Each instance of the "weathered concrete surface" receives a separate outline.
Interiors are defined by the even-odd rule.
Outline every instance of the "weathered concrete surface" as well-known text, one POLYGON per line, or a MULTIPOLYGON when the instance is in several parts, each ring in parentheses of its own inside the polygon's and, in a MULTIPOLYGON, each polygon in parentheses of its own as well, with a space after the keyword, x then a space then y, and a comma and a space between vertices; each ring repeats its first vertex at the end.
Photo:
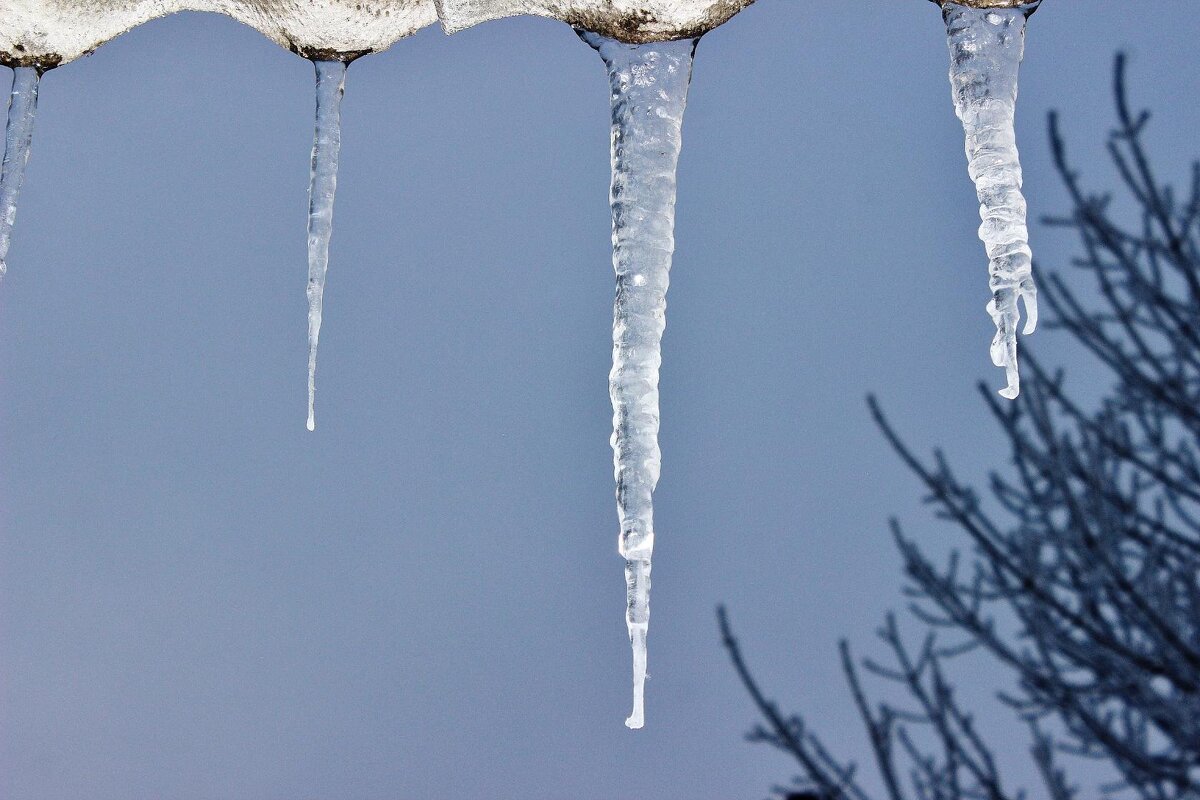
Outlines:
POLYGON ((943 6, 948 2, 952 2, 956 4, 976 8, 1017 8, 1022 6, 1033 5, 1032 0, 930 0, 943 6))
MULTIPOLYGON (((628 43, 639 43, 694 38, 723 24, 756 0, 0 0, 0 64, 48 69, 84 56, 105 42, 144 22, 184 10, 223 13, 249 25, 284 47, 306 57, 348 60, 385 48, 439 19, 449 34, 491 19, 526 14, 545 16, 628 43)), ((977 8, 1011 8, 1030 4, 1029 0, 953 0, 977 8)), ((942 5, 950 0, 931 0, 942 5)))
POLYGON ((10 67, 31 66, 48 69, 91 52, 101 44, 144 22, 182 10, 224 13, 256 29, 280 45, 308 58, 334 58, 346 60, 385 49, 396 41, 434 22, 437 18, 432 0, 0 0, 0 62, 10 67))
POLYGON ((527 14, 555 18, 575 27, 632 44, 693 38, 701 35, 726 22, 756 0, 435 0, 442 24, 447 33, 453 33, 492 19, 527 14))

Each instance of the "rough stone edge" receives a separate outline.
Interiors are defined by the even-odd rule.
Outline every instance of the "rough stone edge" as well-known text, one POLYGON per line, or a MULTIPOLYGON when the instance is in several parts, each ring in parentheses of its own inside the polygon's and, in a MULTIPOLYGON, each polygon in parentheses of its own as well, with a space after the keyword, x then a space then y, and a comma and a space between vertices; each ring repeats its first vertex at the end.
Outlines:
POLYGON ((681 26, 672 25, 645 13, 601 14, 583 12, 563 14, 562 21, 574 28, 590 31, 627 44, 647 44, 651 42, 671 42, 699 37, 726 23, 739 13, 754 4, 755 0, 722 0, 693 24, 681 26))
POLYGON ((696 38, 724 24, 741 11, 753 4, 757 0, 716 0, 711 8, 692 23, 683 25, 659 18, 649 12, 613 13, 548 8, 497 14, 479 19, 465 25, 455 25, 448 23, 443 13, 441 0, 434 0, 443 30, 449 35, 491 20, 513 16, 530 15, 556 19, 578 29, 586 30, 629 44, 643 44, 696 38))
POLYGON ((1030 5, 1035 5, 1029 0, 930 0, 940 6, 951 4, 956 4, 979 9, 988 8, 1018 8, 1030 5))
MULTIPOLYGON (((29 55, 0 49, 0 65, 11 68, 30 67, 36 68, 42 74, 63 64, 72 62, 91 55, 96 49, 128 32, 131 28, 117 33, 71 59, 66 59, 58 53, 43 53, 36 55, 29 55)), ((313 48, 304 46, 290 40, 285 43, 277 42, 293 53, 309 60, 337 60, 348 64, 364 56, 383 51, 388 48, 378 48, 350 51, 343 51, 327 48, 313 48)))
POLYGON ((704 14, 702 18, 689 26, 675 27, 655 19, 649 14, 598 15, 583 13, 575 15, 569 14, 562 20, 573 27, 589 31, 630 44, 644 44, 654 42, 673 41, 697 38, 727 22, 738 13, 753 4, 756 0, 722 0, 716 6, 704 14))
POLYGON ((345 50, 306 46, 283 34, 276 35, 260 28, 235 14, 211 8, 190 8, 184 7, 163 13, 151 14, 129 26, 115 32, 83 51, 68 57, 54 51, 26 52, 18 45, 16 51, 0 48, 0 65, 11 69, 33 67, 42 74, 57 67, 89 56, 100 47, 140 26, 159 19, 187 12, 220 14, 254 29, 287 50, 309 60, 338 60, 348 64, 364 56, 385 51, 401 39, 406 38, 437 22, 436 12, 422 26, 394 36, 384 45, 365 49, 345 50))
MULTIPOLYGON (((555 14, 548 11, 539 15, 558 19, 573 27, 594 32, 630 44, 638 44, 696 38, 724 24, 741 11, 753 4, 757 0, 719 0, 715 7, 704 14, 701 19, 688 26, 676 27, 647 13, 628 13, 617 15, 582 12, 555 14)), ((30 54, 0 50, 0 64, 11 68, 32 67, 44 72, 64 64, 64 57, 54 53, 30 54)), ((290 41, 287 49, 307 59, 341 60, 347 63, 383 49, 372 49, 343 52, 329 49, 307 48, 290 41)), ((1015 8, 1031 4, 1029 0, 929 0, 941 6, 952 3, 975 8, 1015 8)), ((439 19, 446 33, 451 34, 472 26, 449 26, 441 13, 441 0, 435 0, 439 19)), ((76 58, 85 57, 105 42, 101 42, 76 58)), ((104 41, 109 41, 129 31, 122 31, 104 41)))
MULTIPOLYGON (((54 53, 43 53, 36 55, 30 55, 22 53, 16 53, 0 49, 0 65, 14 69, 32 67, 38 69, 39 73, 43 73, 62 64, 64 60, 61 55, 54 53)), ((89 55, 93 51, 89 50, 79 57, 89 55)))

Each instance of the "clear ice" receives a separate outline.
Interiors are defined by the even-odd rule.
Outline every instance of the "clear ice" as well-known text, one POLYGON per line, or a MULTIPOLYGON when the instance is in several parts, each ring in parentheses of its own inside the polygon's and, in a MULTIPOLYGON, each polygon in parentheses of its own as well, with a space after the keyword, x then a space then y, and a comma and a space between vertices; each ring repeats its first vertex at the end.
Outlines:
POLYGON ((1032 273, 1032 256, 1028 241, 1025 200, 1021 192, 1022 176, 1016 143, 1014 121, 1019 66, 1023 55, 1026 20, 1037 4, 1011 9, 977 9, 947 2, 943 7, 951 59, 950 76, 955 110, 964 127, 969 174, 976 187, 982 222, 978 232, 989 258, 991 299, 986 308, 998 329, 991 346, 992 362, 1006 370, 1007 386, 998 393, 1010 400, 1020 394, 1017 353, 1018 299, 1023 300, 1026 318, 1023 334, 1033 333, 1037 323, 1037 295, 1032 273))
POLYGON ((316 60, 316 122, 311 164, 310 198, 308 224, 308 254, 309 270, 307 290, 308 306, 308 407, 307 430, 315 430, 315 384, 317 349, 322 317, 323 294, 328 262, 341 140, 340 111, 348 64, 339 60, 316 60))
POLYGON ((619 551, 626 561, 627 606, 626 619, 633 652, 633 709, 625 724, 632 729, 643 728, 651 563, 654 540, 652 495, 660 475, 661 457, 658 441, 660 418, 658 385, 667 291, 674 244, 673 235, 677 164, 681 146, 681 131, 697 39, 631 46, 593 33, 579 32, 582 39, 598 51, 607 66, 611 92, 611 195, 613 258, 616 279, 610 395, 614 411, 612 439, 619 523, 619 551))
POLYGON ((13 70, 12 88, 9 102, 3 159, 0 169, 0 279, 7 271, 6 257, 11 241, 11 234, 16 215, 18 197, 30 153, 40 73, 36 67, 18 67, 13 70))

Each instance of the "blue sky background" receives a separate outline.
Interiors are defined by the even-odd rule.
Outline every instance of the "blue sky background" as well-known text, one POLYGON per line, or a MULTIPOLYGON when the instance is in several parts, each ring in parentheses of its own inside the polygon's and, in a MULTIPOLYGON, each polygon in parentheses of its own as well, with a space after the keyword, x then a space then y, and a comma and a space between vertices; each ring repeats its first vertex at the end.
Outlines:
MULTIPOLYGON (((974 197, 949 96, 943 26, 931 3, 886 0, 848 4, 763 0, 701 42, 686 125, 663 378, 663 428, 646 731, 628 732, 629 663, 608 434, 612 276, 609 251, 607 86, 600 60, 562 24, 533 18, 494 22, 449 38, 433 27, 351 67, 344 109, 344 146, 318 378, 318 431, 305 432, 305 217, 312 114, 312 66, 224 17, 188 14, 152 23, 45 77, 34 148, 0 300, 0 793, 11 800, 153 800, 758 798, 795 771, 786 758, 741 740, 755 716, 720 648, 712 610, 725 601, 763 685, 786 706, 803 709, 836 750, 864 758, 867 750, 836 663, 838 637, 878 654, 871 633, 902 585, 885 522, 894 513, 932 550, 956 543, 953 528, 929 521, 917 487, 871 425, 862 399, 873 390, 914 446, 941 445, 969 477, 1008 460, 973 384, 1003 385, 987 358, 986 273, 974 197)), ((1134 97, 1157 112, 1149 138, 1165 174, 1180 178, 1197 150, 1200 19, 1187 1, 1049 0, 1032 20, 1017 123, 1032 217, 1064 211, 1066 198, 1049 166, 1044 112, 1060 108, 1073 152, 1091 186, 1112 185, 1104 155, 1113 51, 1127 48, 1134 97)), ((1108 380, 1050 331, 1032 341, 1044 360, 1065 365, 1085 396, 1108 380)), ((985 709, 984 722, 1016 777, 1031 776, 1019 728, 985 709)), ((1041 269, 1065 267, 1075 247, 1068 235, 1036 225, 1033 244, 1041 269)), ((963 692, 984 699, 1004 675, 977 663, 959 675, 963 692)))

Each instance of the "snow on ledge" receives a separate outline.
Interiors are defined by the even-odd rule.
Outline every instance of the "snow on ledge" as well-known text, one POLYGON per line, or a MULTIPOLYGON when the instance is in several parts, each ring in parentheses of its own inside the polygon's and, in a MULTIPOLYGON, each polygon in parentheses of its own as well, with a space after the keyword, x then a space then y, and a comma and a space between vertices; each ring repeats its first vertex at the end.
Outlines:
POLYGON ((555 18, 577 28, 631 44, 695 38, 726 22, 740 11, 752 4, 756 0, 434 0, 445 32, 453 33, 492 19, 527 14, 555 18))
MULTIPOLYGON (((499 18, 527 14, 554 18, 580 29, 589 31, 630 44, 696 38, 725 23, 756 0, 434 0, 444 30, 451 34, 483 22, 499 18)), ((1036 4, 1036 0, 931 0, 940 5, 952 3, 978 8, 1015 8, 1036 4)))
POLYGON ((1018 8, 1024 6, 1036 4, 1031 0, 930 0, 933 2, 943 5, 954 4, 981 9, 986 8, 1018 8))
POLYGON ((45 70, 76 59, 93 51, 100 45, 142 23, 180 11, 205 11, 225 14, 252 27, 285 48, 307 58, 349 61, 364 54, 380 51, 438 19, 432 0, 0 0, 0 63, 10 67, 35 67, 45 70))
MULTIPOLYGON (((43 71, 86 55, 104 43, 142 23, 180 11, 201 11, 225 14, 252 27, 285 48, 307 58, 350 61, 362 55, 383 50, 439 19, 448 34, 493 19, 524 14, 544 16, 630 44, 695 38, 728 21, 756 0, 0 0, 0 64, 11 67, 37 67, 43 71)), ((958 4, 981 8, 1011 8, 1029 4, 1029 0, 953 0, 958 4)), ((941 5, 952 0, 931 0, 941 5)))

